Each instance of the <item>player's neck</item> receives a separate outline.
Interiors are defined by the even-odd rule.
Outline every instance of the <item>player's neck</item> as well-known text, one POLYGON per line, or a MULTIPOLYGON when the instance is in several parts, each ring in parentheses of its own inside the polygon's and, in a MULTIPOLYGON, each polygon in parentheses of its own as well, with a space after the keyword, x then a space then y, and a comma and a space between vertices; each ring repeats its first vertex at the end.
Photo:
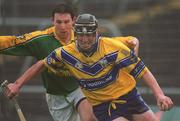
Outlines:
POLYGON ((56 38, 61 44, 66 45, 70 43, 71 41, 71 35, 67 36, 61 36, 56 33, 56 38))

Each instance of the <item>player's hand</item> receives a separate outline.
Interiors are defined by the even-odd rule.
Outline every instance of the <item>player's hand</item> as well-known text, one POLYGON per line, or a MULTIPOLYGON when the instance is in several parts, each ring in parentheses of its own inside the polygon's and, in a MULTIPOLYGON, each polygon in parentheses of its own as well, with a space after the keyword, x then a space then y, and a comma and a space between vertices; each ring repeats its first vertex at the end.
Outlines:
POLYGON ((164 96, 166 95, 160 95, 162 96, 158 96, 157 100, 157 104, 158 108, 162 111, 166 111, 170 110, 173 106, 173 102, 170 97, 164 96))
POLYGON ((9 98, 11 99, 15 97, 16 95, 17 97, 17 93, 18 94, 20 89, 18 85, 15 83, 9 83, 6 88, 5 91, 5 95, 9 98))
POLYGON ((128 45, 131 49, 134 49, 139 42, 137 38, 132 38, 134 39, 131 39, 127 41, 128 45))

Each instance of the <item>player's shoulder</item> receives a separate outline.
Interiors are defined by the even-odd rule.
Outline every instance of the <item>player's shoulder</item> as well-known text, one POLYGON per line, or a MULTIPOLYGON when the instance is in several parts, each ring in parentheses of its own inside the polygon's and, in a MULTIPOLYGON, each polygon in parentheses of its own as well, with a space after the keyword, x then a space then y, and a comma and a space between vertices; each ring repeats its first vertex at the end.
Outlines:
POLYGON ((115 38, 107 37, 103 37, 102 39, 101 37, 100 43, 100 47, 101 47, 105 48, 108 52, 112 52, 119 51, 119 52, 124 51, 128 51, 129 52, 130 51, 128 47, 123 44, 122 42, 115 38))
POLYGON ((75 49, 76 47, 75 42, 73 42, 69 44, 61 47, 63 48, 61 49, 67 50, 71 50, 71 51, 75 49))
POLYGON ((29 41, 27 40, 39 39, 40 38, 53 36, 54 29, 53 28, 55 27, 51 27, 43 30, 38 30, 28 33, 25 34, 20 36, 17 36, 17 39, 22 40, 29 41))
POLYGON ((112 39, 123 41, 124 40, 129 40, 136 39, 136 37, 132 36, 118 36, 116 37, 112 37, 112 39))
POLYGON ((49 34, 49 35, 54 33, 55 29, 55 27, 53 26, 50 27, 45 29, 41 31, 41 32, 45 34, 49 34))
POLYGON ((67 53, 71 55, 76 55, 78 52, 75 44, 75 42, 73 42, 65 46, 62 46, 60 50, 61 51, 61 53, 65 54, 66 55, 67 53), (65 53, 66 53, 66 54, 65 53))
POLYGON ((104 44, 103 45, 112 47, 117 48, 115 47, 120 48, 118 47, 122 46, 122 42, 117 39, 118 38, 110 37, 100 37, 100 44, 104 44))
POLYGON ((34 37, 40 36, 38 37, 49 36, 54 36, 54 25, 53 27, 45 28, 47 29, 35 31, 30 34, 34 37))

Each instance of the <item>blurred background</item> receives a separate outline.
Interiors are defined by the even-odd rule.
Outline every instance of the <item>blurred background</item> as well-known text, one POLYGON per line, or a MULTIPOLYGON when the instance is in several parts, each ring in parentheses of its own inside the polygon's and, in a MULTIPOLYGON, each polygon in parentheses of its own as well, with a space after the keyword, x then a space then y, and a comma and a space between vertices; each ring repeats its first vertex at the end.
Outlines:
MULTIPOLYGON (((138 38, 140 42, 140 46, 139 55, 155 76, 157 78, 158 82, 166 94, 172 98, 175 104, 175 108, 163 114, 162 121, 180 121, 180 82, 179 78, 180 72, 180 20, 180 0, 27 0, 0 0, 0 35, 19 35, 48 27, 51 23, 50 19, 52 10, 55 5, 62 2, 67 2, 76 6, 78 13, 89 13, 93 14, 97 17, 100 24, 100 33, 104 36, 126 36, 130 35, 138 38)), ((53 121, 49 113, 44 94, 45 90, 42 85, 41 77, 37 77, 23 87, 19 96, 18 101, 28 121, 53 121)), ((36 61, 34 58, 28 57, 17 57, 0 55, 0 83, 7 79, 12 82, 16 80, 26 69, 36 61)), ((0 121, 19 121, 17 114, 11 101, 5 98, 1 92, 0 95, 0 121)), ((155 99, 152 95, 152 92, 139 80, 138 85, 139 89, 147 103, 152 107, 155 112, 158 111, 156 105, 155 99)))

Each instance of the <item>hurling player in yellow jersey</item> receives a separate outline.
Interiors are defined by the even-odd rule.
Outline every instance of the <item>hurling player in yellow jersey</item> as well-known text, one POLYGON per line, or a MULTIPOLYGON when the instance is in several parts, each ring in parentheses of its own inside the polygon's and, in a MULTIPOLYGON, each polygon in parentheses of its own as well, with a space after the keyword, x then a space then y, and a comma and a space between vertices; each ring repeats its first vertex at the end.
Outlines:
POLYGON ((39 72, 46 66, 48 69, 56 74, 59 74, 59 70, 63 67, 65 67, 69 70, 70 74, 74 76, 77 80, 83 92, 89 101, 93 106, 93 111, 99 121, 130 121, 128 120, 137 121, 158 121, 154 114, 143 100, 138 92, 136 88, 136 78, 143 78, 144 82, 150 87, 157 101, 158 109, 165 111, 171 109, 173 106, 173 102, 169 97, 165 96, 163 92, 159 86, 155 78, 141 60, 126 46, 119 41, 124 37, 112 38, 100 37, 97 32, 98 24, 96 19, 93 15, 89 14, 83 14, 79 15, 75 23, 74 29, 76 37, 75 42, 63 47, 58 48, 50 54, 43 60, 40 61, 27 70, 16 82, 20 85, 34 76, 39 72))
MULTIPOLYGON (((46 29, 42 31, 35 31, 27 34, 27 33, 21 36, 0 36, 0 54, 18 56, 32 56, 39 60, 43 59, 55 49, 64 45, 71 43, 74 39, 74 33, 72 29, 73 24, 76 17, 73 7, 63 3, 58 5, 53 9, 52 14, 52 21, 54 26, 46 29)), ((68 71, 64 68, 61 68, 61 76, 55 74, 47 69, 45 69, 42 73, 43 84, 46 89, 46 99, 50 112, 52 116, 55 121, 76 121, 80 120, 77 112, 78 112, 82 121, 93 120, 92 108, 85 97, 82 93, 77 83, 74 78, 70 75, 65 73, 68 71), (65 82, 62 80, 66 80, 65 82)), ((137 55, 138 52, 138 40, 134 37, 121 37, 120 41, 127 45, 128 47, 133 48, 137 55)), ((14 96, 19 90, 22 85, 18 85, 15 81, 15 83, 9 83, 10 94, 12 92, 14 96)), ((116 39, 120 39, 117 36, 116 39)))

